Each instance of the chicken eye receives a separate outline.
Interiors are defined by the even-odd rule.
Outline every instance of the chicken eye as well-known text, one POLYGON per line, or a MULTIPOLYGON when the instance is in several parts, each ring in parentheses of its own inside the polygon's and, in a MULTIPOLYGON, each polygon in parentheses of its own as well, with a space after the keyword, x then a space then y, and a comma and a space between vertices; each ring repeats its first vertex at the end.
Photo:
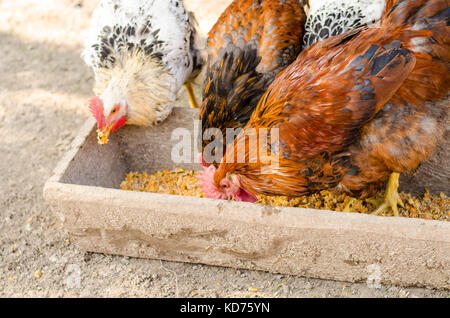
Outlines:
POLYGON ((113 114, 117 112, 117 108, 114 108, 111 113, 113 114))
POLYGON ((221 184, 222 188, 226 188, 230 187, 226 184, 222 184, 222 186, 221 184))

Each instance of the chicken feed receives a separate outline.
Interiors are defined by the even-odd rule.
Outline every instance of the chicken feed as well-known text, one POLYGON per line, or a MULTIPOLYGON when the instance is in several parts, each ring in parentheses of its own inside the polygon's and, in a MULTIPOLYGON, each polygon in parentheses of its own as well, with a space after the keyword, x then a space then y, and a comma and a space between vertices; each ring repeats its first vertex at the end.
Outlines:
MULTIPOLYGON (((183 170, 185 169, 177 168, 170 171, 168 170, 159 171, 153 174, 132 172, 128 173, 121 184, 121 189, 126 190, 158 193, 187 196, 205 197, 200 188, 197 177, 198 172, 183 170)), ((341 212, 353 198, 345 194, 339 194, 328 190, 324 190, 314 194, 297 197, 275 196, 257 195, 258 199, 257 203, 276 206, 306 208, 330 210, 341 212)), ((399 207, 399 215, 405 217, 450 221, 450 198, 441 192, 439 195, 432 195, 427 191, 421 198, 407 193, 400 193, 400 196, 404 203, 404 207, 399 207)), ((351 212, 361 213, 365 213, 369 214, 376 210, 376 206, 368 201, 356 199, 352 204, 350 208, 351 212)), ((382 198, 383 192, 380 192, 376 197, 382 198)), ((393 216, 392 211, 384 216, 393 216)))

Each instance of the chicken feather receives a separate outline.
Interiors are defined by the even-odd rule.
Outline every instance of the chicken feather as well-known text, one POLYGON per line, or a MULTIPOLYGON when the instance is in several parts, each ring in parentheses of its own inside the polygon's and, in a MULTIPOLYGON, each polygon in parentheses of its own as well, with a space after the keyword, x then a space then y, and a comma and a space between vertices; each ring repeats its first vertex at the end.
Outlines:
MULTIPOLYGON (((297 60, 278 75, 261 99, 246 128, 276 128, 280 130, 279 150, 271 149, 271 155, 279 155, 279 165, 271 166, 264 163, 264 153, 252 161, 250 149, 257 148, 257 144, 251 144, 252 138, 245 145, 246 163, 227 162, 225 156, 215 174, 213 183, 219 191, 223 179, 238 178, 243 188, 254 194, 274 194, 296 196, 333 187, 363 197, 378 191, 391 172, 413 171, 420 163, 431 156, 434 148, 442 135, 442 130, 437 119, 446 110, 432 108, 428 101, 439 100, 448 95, 449 81, 449 63, 448 52, 450 40, 449 23, 449 0, 424 0, 394 1, 388 0, 380 23, 369 28, 363 27, 316 43, 298 56, 297 60)), ((226 151, 231 151, 247 137, 241 133, 226 151)))
POLYGON ((195 19, 191 13, 186 11, 181 0, 102 0, 94 12, 82 55, 87 65, 92 67, 95 75, 94 91, 98 100, 90 105, 90 109, 99 124, 99 143, 106 143, 110 128, 128 124, 146 126, 160 123, 170 114, 180 89, 185 84, 192 103, 195 104, 189 84, 199 73, 203 64, 203 59, 199 46, 195 19))
MULTIPOLYGON (((203 102, 200 113, 203 131, 210 129, 219 129, 224 137, 228 128, 243 128, 248 121, 261 96, 278 73, 295 60, 301 48, 301 40, 303 36, 303 27, 306 18, 302 6, 298 0, 234 0, 222 14, 209 33, 207 43, 207 69, 203 92, 203 102)), ((202 150, 209 145, 209 140, 203 139, 202 150)))

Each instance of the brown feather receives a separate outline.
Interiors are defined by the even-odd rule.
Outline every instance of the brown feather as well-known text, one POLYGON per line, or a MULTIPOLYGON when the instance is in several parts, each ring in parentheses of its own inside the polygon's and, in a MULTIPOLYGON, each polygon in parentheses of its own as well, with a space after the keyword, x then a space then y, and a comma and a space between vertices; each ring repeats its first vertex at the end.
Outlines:
MULTIPOLYGON (((206 76, 203 93, 203 101, 200 113, 203 131, 209 128, 219 128, 225 137, 227 128, 237 128, 244 127, 248 121, 261 96, 278 73, 295 60, 301 49, 301 40, 303 36, 306 17, 299 0, 234 0, 222 14, 208 35, 207 46, 208 59, 206 76)), ((208 145, 209 141, 204 140, 203 149, 208 145)))
MULTIPOLYGON (((250 149, 259 149, 251 137, 246 149, 246 163, 230 163, 223 160, 215 175, 215 183, 229 175, 238 175, 243 186, 252 193, 277 194, 293 196, 334 187, 362 196, 369 195, 380 188, 391 172, 410 172, 431 155, 442 134, 442 124, 436 119, 443 110, 437 110, 425 102, 442 99, 447 95, 450 81, 448 67, 449 63, 448 0, 436 0, 396 1, 388 0, 386 9, 379 24, 369 28, 361 28, 317 43, 300 53, 296 61, 279 74, 262 97, 246 128, 279 128, 280 144, 279 153, 256 154, 250 149), (279 167, 274 167, 265 163, 265 156, 279 156, 279 167)), ((237 146, 244 141, 245 135, 241 133, 226 150, 237 152, 237 146)))

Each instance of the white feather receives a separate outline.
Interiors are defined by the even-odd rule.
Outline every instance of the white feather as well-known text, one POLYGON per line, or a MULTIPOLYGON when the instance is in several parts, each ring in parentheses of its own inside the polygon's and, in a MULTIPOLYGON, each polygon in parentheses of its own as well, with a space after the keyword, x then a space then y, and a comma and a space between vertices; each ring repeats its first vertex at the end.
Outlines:
POLYGON ((305 27, 305 32, 304 45, 308 46, 319 40, 322 40, 332 35, 336 35, 345 32, 354 27, 364 24, 371 24, 379 20, 383 11, 385 4, 385 0, 311 0, 308 12, 307 21, 305 27), (327 36, 320 35, 320 31, 325 30, 329 31, 327 36), (331 19, 331 24, 325 25, 326 19, 331 19), (337 13, 341 13, 340 18, 337 18, 337 13))
MULTIPOLYGON (((190 34, 189 16, 180 0, 102 0, 94 12, 83 54, 86 63, 90 66, 94 67, 98 57, 93 47, 96 44, 100 44, 99 42, 102 31, 106 26, 110 27, 119 26, 125 27, 136 24, 137 28, 144 26, 150 20, 152 24, 152 30, 159 30, 159 39, 165 42, 162 53, 162 60, 176 78, 180 87, 192 70, 184 66, 188 59, 189 45, 189 39, 185 40, 190 34)), ((134 36, 128 36, 127 41, 138 46, 141 40, 152 41, 151 36, 137 34, 134 36)))
MULTIPOLYGON (((201 64, 198 50, 195 44, 195 22, 190 13, 186 11, 181 0, 102 0, 94 12, 82 55, 86 63, 93 68, 96 78, 96 85, 94 89, 104 102, 105 115, 122 99, 135 100, 134 105, 130 105, 129 118, 128 122, 132 123, 137 118, 132 118, 134 114, 153 113, 147 121, 151 123, 164 119, 173 107, 174 98, 185 82, 191 79, 193 70, 201 64), (133 89, 134 82, 145 87, 145 91, 133 89), (157 87, 172 87, 168 90, 153 92, 157 87), (136 68, 132 72, 123 69, 130 65, 136 68), (129 58, 139 58, 140 62, 130 62, 129 58), (150 111, 143 109, 149 107, 158 107, 150 111), (131 91, 140 96, 129 96, 131 91), (162 105, 162 101, 167 101, 167 105, 162 105), (123 80, 124 75, 130 77, 123 80)), ((138 122, 146 122, 141 117, 138 122)))

